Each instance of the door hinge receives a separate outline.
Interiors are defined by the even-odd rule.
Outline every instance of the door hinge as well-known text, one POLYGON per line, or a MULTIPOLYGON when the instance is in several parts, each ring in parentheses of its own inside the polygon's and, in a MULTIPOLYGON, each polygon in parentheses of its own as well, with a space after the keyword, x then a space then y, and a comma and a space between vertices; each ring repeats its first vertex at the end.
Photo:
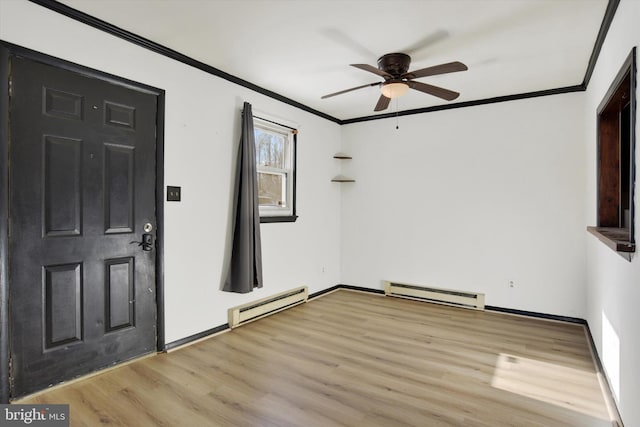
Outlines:
POLYGON ((9 98, 11 98, 12 94, 12 76, 9 76, 8 85, 8 90, 9 98))

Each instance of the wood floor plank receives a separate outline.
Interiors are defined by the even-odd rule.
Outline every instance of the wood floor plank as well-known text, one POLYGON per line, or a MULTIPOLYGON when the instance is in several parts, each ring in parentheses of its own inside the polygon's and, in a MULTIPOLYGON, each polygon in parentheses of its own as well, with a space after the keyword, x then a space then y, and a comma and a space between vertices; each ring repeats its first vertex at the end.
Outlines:
POLYGON ((562 426, 599 427, 612 425, 582 325, 563 323, 493 312, 470 310, 342 290, 168 354, 154 356, 23 400, 17 403, 70 403, 72 426, 119 425, 125 426, 186 425, 211 426, 514 426, 562 426))

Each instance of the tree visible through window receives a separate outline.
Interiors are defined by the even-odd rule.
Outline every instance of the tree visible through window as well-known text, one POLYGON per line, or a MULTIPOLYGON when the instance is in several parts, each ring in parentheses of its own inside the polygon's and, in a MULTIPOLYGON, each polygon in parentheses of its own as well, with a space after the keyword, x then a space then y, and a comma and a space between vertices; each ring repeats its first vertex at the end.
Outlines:
POLYGON ((258 177, 258 194, 260 209, 261 222, 280 222, 295 221, 295 156, 296 130, 288 127, 254 117, 254 128, 256 152, 256 158, 258 177))

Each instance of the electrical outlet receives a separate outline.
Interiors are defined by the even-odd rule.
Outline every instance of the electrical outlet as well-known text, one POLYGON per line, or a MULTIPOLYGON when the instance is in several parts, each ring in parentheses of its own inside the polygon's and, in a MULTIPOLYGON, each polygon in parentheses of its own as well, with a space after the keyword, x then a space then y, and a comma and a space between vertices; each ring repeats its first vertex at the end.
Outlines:
POLYGON ((513 280, 508 280, 508 287, 510 288, 514 288, 515 286, 515 281, 513 280))

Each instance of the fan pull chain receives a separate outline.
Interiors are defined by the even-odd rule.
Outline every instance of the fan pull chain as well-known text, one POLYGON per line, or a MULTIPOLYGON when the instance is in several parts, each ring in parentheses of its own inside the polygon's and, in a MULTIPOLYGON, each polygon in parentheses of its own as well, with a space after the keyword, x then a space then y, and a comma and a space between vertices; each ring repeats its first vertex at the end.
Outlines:
POLYGON ((398 98, 396 98, 396 130, 400 129, 399 128, 399 124, 398 111, 398 98))

